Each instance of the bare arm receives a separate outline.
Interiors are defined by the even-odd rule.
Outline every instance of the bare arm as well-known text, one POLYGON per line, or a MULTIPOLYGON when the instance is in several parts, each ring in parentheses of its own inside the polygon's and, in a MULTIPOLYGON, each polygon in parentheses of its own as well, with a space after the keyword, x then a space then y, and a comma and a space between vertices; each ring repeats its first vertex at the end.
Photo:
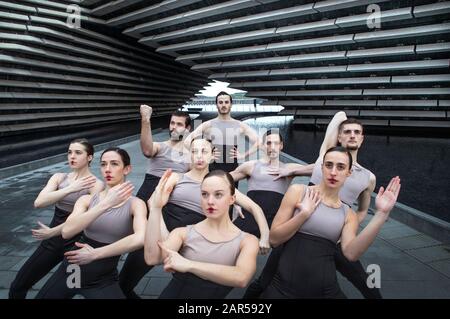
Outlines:
POLYGON ((369 182, 369 186, 359 195, 358 200, 358 210, 356 211, 358 219, 359 224, 364 220, 367 215, 370 204, 371 199, 371 195, 375 188, 376 183, 376 179, 375 175, 371 173, 369 182))
POLYGON ((165 224, 162 214, 162 208, 167 202, 169 197, 179 178, 179 174, 170 174, 167 170, 161 178, 154 192, 148 202, 149 212, 149 216, 145 233, 144 254, 144 259, 148 265, 154 265, 162 263, 162 257, 158 242, 164 241, 169 237, 169 233, 165 224))
POLYGON ((287 164, 287 166, 290 171, 290 176, 311 176, 313 171, 314 165, 314 164, 303 165, 301 164, 294 163, 291 163, 287 164))
POLYGON ((230 173, 233 178, 235 182, 248 178, 251 174, 252 171, 254 167, 255 161, 249 161, 251 162, 246 162, 238 166, 234 171, 230 172, 230 173))
POLYGON ((133 217, 133 225, 134 233, 113 243, 98 248, 94 248, 88 244, 76 242, 75 245, 81 249, 68 251, 64 254, 69 262, 81 265, 88 264, 96 260, 115 256, 119 256, 127 252, 133 251, 143 246, 145 226, 146 216, 146 210, 144 202, 142 200, 135 198, 131 204, 131 213, 133 217))
POLYGON ((141 115, 141 128, 140 143, 141 149, 143 153, 146 157, 152 157, 156 155, 159 150, 159 146, 158 143, 154 143, 151 130, 151 122, 150 120, 152 112, 152 108, 146 105, 141 105, 140 109, 141 115))
MULTIPOLYGON (((258 250, 258 242, 255 236, 251 235, 247 235, 242 241, 240 247, 240 252, 235 265, 231 266, 200 262, 189 260, 181 256, 176 250, 177 246, 181 247, 179 240, 171 243, 167 242, 163 244, 164 256, 164 269, 167 271, 190 272, 203 279, 215 282, 221 285, 244 288, 252 278, 256 270, 256 261, 258 250), (173 246, 173 250, 167 248, 173 246)), ((178 235, 179 239, 182 236, 178 235)))
POLYGON ((206 121, 198 126, 198 127, 185 138, 183 142, 184 147, 189 150, 192 140, 200 136, 202 136, 203 132, 210 127, 210 121, 206 121))
POLYGON ((355 261, 359 259, 361 255, 365 252, 375 239, 381 228, 389 216, 389 214, 397 199, 401 187, 399 178, 395 177, 391 181, 385 191, 382 186, 376 197, 376 213, 367 226, 357 235, 358 225, 359 225, 357 215, 351 210, 347 215, 346 222, 342 231, 341 242, 342 251, 345 257, 350 261, 355 261))
POLYGON ((244 159, 253 154, 257 151, 261 144, 260 138, 259 138, 257 134, 251 127, 244 123, 241 123, 241 127, 245 136, 247 136, 249 140, 252 144, 248 151, 245 152, 242 156, 244 159))
POLYGON ((313 171, 314 165, 314 164, 303 165, 301 164, 293 163, 289 163, 282 167, 268 167, 266 172, 270 175, 274 176, 273 180, 275 181, 279 179, 287 177, 292 179, 293 177, 298 176, 311 176, 313 171))
POLYGON ((167 258, 169 254, 166 249, 161 249, 164 247, 175 252, 176 252, 181 248, 186 237, 187 229, 186 227, 180 227, 180 228, 173 229, 165 239, 156 237, 150 238, 146 235, 144 256, 145 260, 148 265, 159 265, 167 258))
POLYGON ((319 154, 319 158, 322 158, 325 153, 328 149, 337 145, 338 133, 339 125, 348 118, 347 117, 345 113, 346 112, 341 111, 336 113, 328 125, 327 128, 323 142, 321 146, 319 154))
POLYGON ((134 187, 130 182, 126 182, 110 189, 105 197, 95 206, 89 209, 89 205, 91 196, 82 196, 75 204, 74 210, 69 216, 64 224, 62 231, 62 236, 65 240, 71 238, 82 231, 108 209, 117 205, 124 201, 131 196, 134 187))
POLYGON ((267 253, 270 248, 269 238, 269 234, 270 230, 269 229, 268 224, 263 211, 259 205, 258 205, 252 200, 247 196, 243 194, 238 190, 236 189, 235 193, 236 195, 236 204, 240 206, 252 214, 257 224, 260 231, 260 243, 261 253, 263 254, 267 253))
POLYGON ((52 176, 49 180, 47 184, 42 190, 37 197, 34 203, 34 208, 42 208, 53 204, 57 202, 69 194, 84 189, 88 189, 93 187, 96 185, 97 179, 92 175, 87 177, 81 178, 73 182, 68 186, 58 190, 58 186, 62 181, 65 175, 66 174, 58 173, 52 176))
POLYGON ((308 219, 304 214, 298 214, 293 217, 297 202, 302 200, 301 196, 306 186, 298 184, 293 184, 288 189, 284 196, 278 211, 273 221, 270 232, 270 241, 271 245, 276 247, 290 239, 298 230, 303 223, 308 219))
POLYGON ((146 209, 145 204, 142 200, 138 198, 134 198, 131 207, 133 218, 133 227, 134 233, 128 236, 123 238, 118 241, 106 246, 101 247, 96 249, 95 259, 100 259, 109 257, 122 255, 122 254, 136 250, 143 247, 144 243, 145 230, 145 226, 147 221, 146 215, 147 213, 146 209))
MULTIPOLYGON (((61 235, 62 229, 63 228, 65 223, 60 224, 57 226, 51 228, 38 221, 39 228, 37 229, 32 229, 32 234, 35 239, 42 240, 48 239, 57 236, 61 235)), ((90 194, 94 194, 100 192, 104 187, 104 183, 99 180, 98 179, 94 187, 90 189, 90 194)))

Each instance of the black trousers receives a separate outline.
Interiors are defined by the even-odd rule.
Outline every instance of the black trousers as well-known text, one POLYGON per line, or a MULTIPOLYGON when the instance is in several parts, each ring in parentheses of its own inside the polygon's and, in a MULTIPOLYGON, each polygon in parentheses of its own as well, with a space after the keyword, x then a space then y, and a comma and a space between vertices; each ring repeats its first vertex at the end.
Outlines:
MULTIPOLYGON (((39 292, 35 299, 70 299, 78 293, 88 299, 124 299, 125 297, 119 285, 118 280, 117 266, 120 256, 115 256, 102 259, 96 260, 88 264, 80 266, 80 287, 74 288, 69 287, 68 282, 72 273, 67 271, 70 264, 65 257, 58 269, 50 278, 39 292)), ((86 243, 95 248, 104 246, 109 244, 98 242, 83 235, 79 241, 86 243)), ((74 246, 72 249, 80 249, 74 246)))
MULTIPOLYGON (((369 288, 367 285, 367 281, 368 275, 364 269, 360 261, 353 262, 349 261, 343 254, 339 243, 334 255, 336 270, 340 272, 343 276, 357 288, 366 299, 383 299, 379 288, 369 288)), ((273 249, 259 278, 251 283, 247 289, 243 297, 245 299, 255 299, 259 298, 261 294, 267 287, 275 275, 283 248, 285 246, 282 245, 274 249, 273 249)))
MULTIPOLYGON (((269 227, 270 228, 274 218, 278 210, 280 205, 283 198, 283 194, 271 191, 254 190, 247 192, 247 196, 251 199, 262 208, 269 227)), ((235 225, 241 229, 241 230, 252 234, 259 238, 260 234, 259 228, 252 214, 244 210, 243 211, 245 218, 238 217, 234 222, 235 225)))
MULTIPOLYGON (((237 159, 233 159, 229 158, 229 153, 232 148, 237 148, 237 145, 232 146, 222 145, 215 145, 214 147, 219 149, 222 153, 221 154, 222 158, 215 161, 209 165, 209 171, 218 170, 222 170, 229 173, 230 172, 235 170, 239 165, 237 161, 237 159)), ((235 182, 235 188, 238 188, 239 182, 235 182)))
MULTIPOLYGON (((127 299, 141 299, 134 291, 134 289, 147 272, 151 270, 153 266, 149 266, 145 263, 144 254, 144 247, 135 251, 129 253, 121 270, 119 276, 119 284, 127 299)), ((144 181, 139 190, 136 196, 141 199, 146 203, 154 191, 160 179, 160 177, 148 174, 146 174, 144 181)), ((147 209, 147 218, 148 216, 148 205, 146 205, 147 209)))
POLYGON ((343 276, 357 288, 366 299, 383 299, 379 288, 369 288, 367 285, 367 281, 368 275, 360 261, 351 262, 343 255, 340 243, 339 243, 334 257, 336 268, 343 276))
MULTIPOLYGON (((9 299, 25 299, 29 289, 40 280, 58 264, 63 260, 65 251, 74 244, 73 243, 79 239, 80 234, 69 240, 64 240, 61 235, 42 241, 36 250, 21 268, 17 274, 10 287, 9 294, 9 299)), ((70 213, 55 206, 55 213, 49 227, 55 227, 65 222, 70 213)))
POLYGON ((284 244, 284 248, 280 256, 277 270, 275 275, 270 283, 262 294, 262 298, 274 299, 283 298, 330 298, 337 299, 346 298, 340 289, 337 281, 334 257, 336 250, 336 244, 329 240, 316 236, 300 233, 296 233, 284 244))
POLYGON ((220 285, 211 281, 205 280, 190 273, 174 273, 173 278, 159 296, 159 299, 224 299, 232 289, 232 287, 220 285))
MULTIPOLYGON (((119 282, 123 292, 128 299, 138 299, 139 297, 133 290, 146 273, 154 267, 146 264, 144 257, 144 248, 129 253, 127 258, 120 273, 119 282)), ((167 229, 171 231, 176 228, 198 223, 206 217, 198 213, 176 205, 169 203, 162 209, 163 216, 167 229)))

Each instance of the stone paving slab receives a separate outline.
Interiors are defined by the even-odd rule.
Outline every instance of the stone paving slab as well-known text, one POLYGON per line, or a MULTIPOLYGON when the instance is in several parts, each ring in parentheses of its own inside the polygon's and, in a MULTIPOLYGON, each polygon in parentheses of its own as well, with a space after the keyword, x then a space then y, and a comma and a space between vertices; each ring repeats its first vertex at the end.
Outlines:
POLYGON ((429 265, 430 266, 441 273, 450 278, 450 259, 445 259, 447 260, 443 260, 434 262, 430 262, 429 265))
POLYGON ((414 249, 428 247, 438 245, 440 244, 440 242, 424 234, 420 234, 418 235, 408 236, 390 240, 390 243, 402 250, 414 249))
MULTIPOLYGON (((449 247, 397 221, 390 218, 373 244, 360 260, 365 268, 371 264, 378 264, 381 268, 381 292, 385 298, 450 298, 450 256, 449 247)), ((0 298, 7 298, 9 286, 20 268, 34 251, 39 243, 32 238, 30 229, 36 227, 36 220, 49 222, 53 215, 52 208, 33 209, 33 201, 52 173, 59 171, 67 171, 67 164, 59 163, 50 166, 1 180, 0 185, 0 298)), ((157 298, 171 278, 171 274, 164 272, 161 266, 157 266, 147 273, 135 289, 145 299, 157 298)), ((146 169, 146 158, 141 154, 139 140, 120 145, 131 154, 133 169, 128 178, 135 186, 135 193, 140 188, 146 169)), ((362 298, 361 294, 344 278, 338 273, 338 279, 344 293, 350 298, 362 298)), ((34 298, 38 291, 50 275, 48 275, 30 290, 27 298, 34 298)), ((96 152, 92 167, 92 172, 100 178, 99 163, 100 152, 96 152)), ((256 278, 263 269, 267 256, 258 256, 256 278)), ((233 289, 228 298, 241 298, 245 289, 233 289)), ((162 141, 168 137, 167 132, 155 134, 154 141, 162 141)), ((307 184, 308 178, 303 177, 294 179, 295 183, 307 184)), ((373 215, 368 215, 362 226, 367 225, 373 215)), ((119 266, 121 268, 126 256, 122 256, 119 266)), ((245 191, 246 183, 240 183, 240 188, 245 191)))
POLYGON ((415 249, 413 250, 408 250, 407 252, 421 261, 425 263, 435 261, 446 259, 449 257, 450 251, 450 246, 448 245, 441 245, 437 246, 429 247, 415 249))

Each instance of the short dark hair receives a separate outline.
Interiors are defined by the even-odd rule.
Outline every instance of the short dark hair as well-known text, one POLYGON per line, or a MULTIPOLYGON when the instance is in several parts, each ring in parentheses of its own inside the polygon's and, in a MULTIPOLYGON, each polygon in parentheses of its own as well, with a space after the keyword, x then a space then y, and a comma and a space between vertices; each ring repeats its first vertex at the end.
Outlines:
POLYGON ((187 127, 191 125, 191 119, 190 114, 184 111, 176 110, 178 111, 174 111, 171 115, 172 116, 184 117, 185 119, 185 126, 187 127))
POLYGON ((103 151, 103 152, 101 155, 100 160, 101 160, 104 154, 108 152, 115 152, 119 154, 125 167, 131 164, 130 156, 129 156, 128 152, 121 148, 117 147, 110 147, 103 151))
POLYGON ((348 156, 349 162, 349 169, 353 168, 352 167, 353 162, 351 153, 347 150, 347 148, 340 146, 336 146, 328 149, 325 153, 322 160, 324 163, 324 160, 327 154, 331 152, 339 152, 344 153, 348 156))
POLYGON ((231 195, 234 195, 235 193, 235 186, 234 181, 232 177, 229 173, 222 170, 214 170, 210 172, 203 178, 203 181, 210 177, 225 177, 228 182, 230 189, 231 195))
POLYGON ((341 123, 340 124, 338 128, 338 132, 341 132, 343 129, 344 125, 351 124, 356 124, 360 126, 361 128, 361 132, 363 132, 364 128, 362 123, 358 120, 354 118, 348 118, 348 119, 344 121, 341 123))
POLYGON ((219 92, 216 96, 215 101, 217 105, 218 99, 218 97, 221 96, 226 95, 224 96, 229 96, 231 104, 232 102, 233 104, 232 97, 229 93, 228 93, 224 91, 219 92))
POLYGON ((279 136, 280 140, 280 142, 283 142, 283 140, 282 136, 279 131, 278 129, 270 129, 264 133, 262 138, 262 142, 263 140, 264 142, 267 137, 268 136, 274 134, 279 136))

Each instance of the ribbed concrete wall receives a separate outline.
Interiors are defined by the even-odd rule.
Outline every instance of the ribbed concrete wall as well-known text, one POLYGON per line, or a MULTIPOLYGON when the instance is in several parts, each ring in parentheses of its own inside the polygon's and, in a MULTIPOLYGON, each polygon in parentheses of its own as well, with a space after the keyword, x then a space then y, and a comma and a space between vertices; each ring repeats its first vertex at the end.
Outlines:
POLYGON ((288 0, 174 1, 159 2, 135 1, 84 1, 96 17, 106 20, 108 25, 121 29, 124 34, 134 37, 139 42, 166 54, 198 71, 204 72, 209 78, 232 82, 231 86, 249 91, 248 96, 268 99, 268 104, 278 104, 286 107, 284 113, 298 116, 297 123, 314 124, 326 123, 337 109, 347 109, 351 115, 360 117, 367 125, 421 127, 450 127, 448 110, 450 105, 449 64, 450 1, 402 1, 370 0, 292 1, 288 0), (380 12, 380 20, 376 20, 369 5, 376 5, 380 12))
POLYGON ((54 144, 78 136, 84 136, 84 132, 106 125, 116 125, 118 130, 131 123, 138 123, 140 118, 138 106, 142 103, 153 105, 155 117, 166 115, 180 107, 208 82, 207 76, 192 70, 168 57, 129 39, 107 25, 105 21, 92 15, 91 10, 82 8, 80 19, 80 28, 70 28, 67 23, 69 14, 67 8, 72 1, 21 0, 17 1, 0 1, 0 137, 3 141, 0 146, 0 154, 5 155, 20 148, 31 149, 38 146, 49 147, 54 144))
POLYGON ((248 96, 267 99, 267 103, 285 106, 284 114, 295 115, 297 124, 326 124, 337 110, 345 109, 349 115, 359 117, 365 124, 379 127, 450 128, 450 78, 449 73, 450 51, 450 1, 422 0, 339 0, 317 1, 269 0, 181 0, 150 1, 146 0, 51 0, 0 0, 0 136, 5 143, 0 144, 0 157, 14 149, 42 146, 48 149, 55 141, 76 136, 78 132, 87 132, 113 123, 116 131, 129 127, 127 123, 138 123, 137 105, 145 102, 155 107, 155 117, 166 115, 183 104, 210 80, 215 79, 231 82, 231 87, 248 90, 248 96), (67 24, 67 5, 76 3, 81 7, 81 28, 69 28, 67 24), (369 11, 374 4, 380 11, 379 19, 369 11))

